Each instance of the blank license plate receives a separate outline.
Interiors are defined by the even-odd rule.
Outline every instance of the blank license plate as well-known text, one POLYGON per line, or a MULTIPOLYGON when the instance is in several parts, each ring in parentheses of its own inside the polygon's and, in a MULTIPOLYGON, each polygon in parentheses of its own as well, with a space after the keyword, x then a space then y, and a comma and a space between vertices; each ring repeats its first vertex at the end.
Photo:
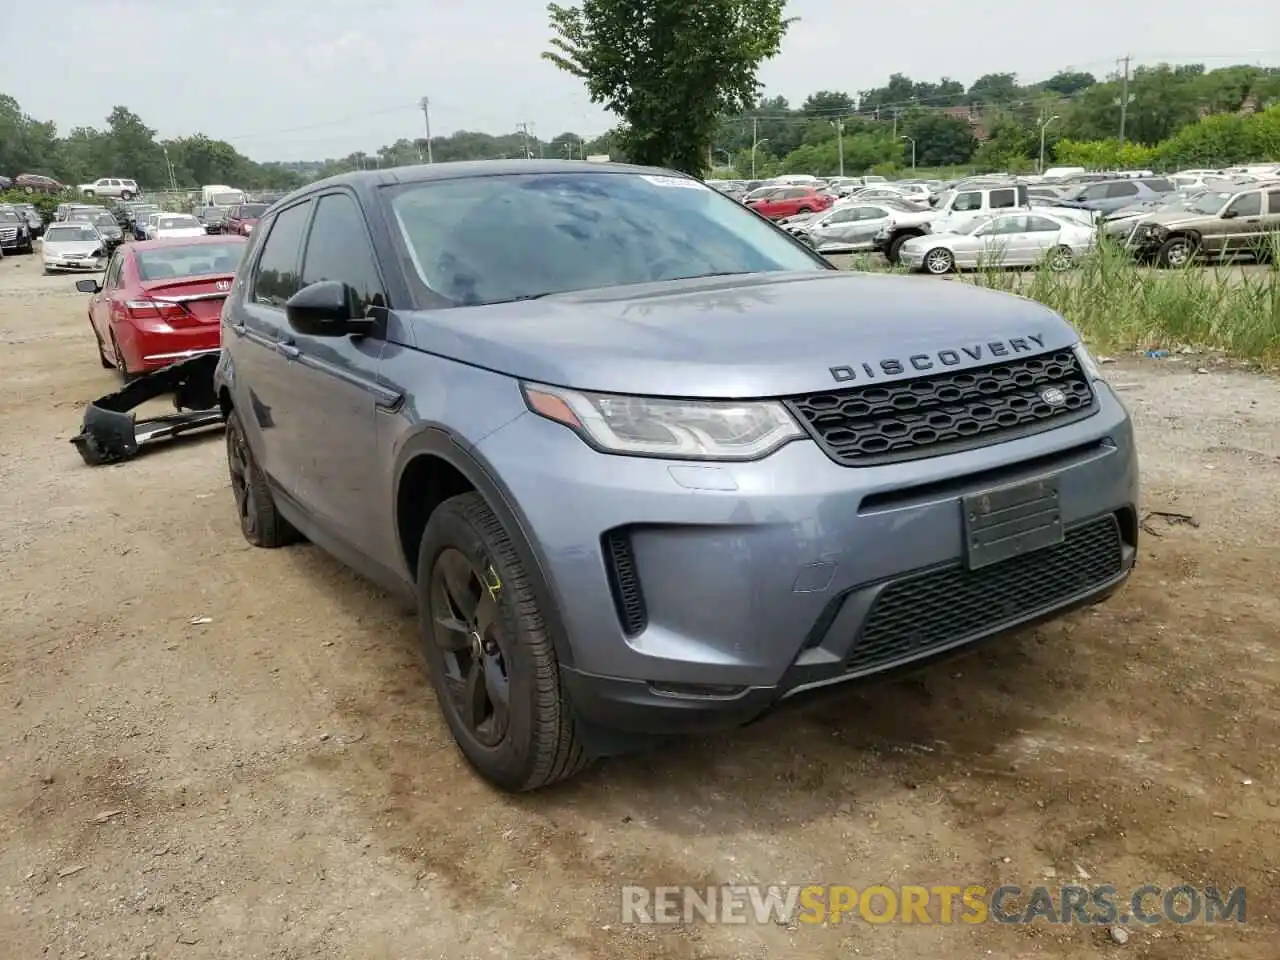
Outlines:
POLYGON ((966 551, 965 560, 969 569, 977 569, 1060 543, 1064 538, 1057 477, 1051 477, 1025 483, 1004 487, 964 497, 962 503, 966 551))

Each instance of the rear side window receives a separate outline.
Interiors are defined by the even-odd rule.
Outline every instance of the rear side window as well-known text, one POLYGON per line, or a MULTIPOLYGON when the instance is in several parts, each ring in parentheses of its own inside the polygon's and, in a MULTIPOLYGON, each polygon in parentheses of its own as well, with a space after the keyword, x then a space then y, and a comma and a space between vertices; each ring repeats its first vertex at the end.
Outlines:
POLYGON ((1173 184, 1170 180, 1162 178, 1154 178, 1144 181, 1147 187, 1156 192, 1173 192, 1175 188, 1173 184))
POLYGON ((1017 197, 1016 190, 1012 189, 991 190, 990 197, 990 205, 991 209, 1002 209, 1017 207, 1017 197))
POLYGON ((1107 185, 1106 192, 1106 198, 1122 198, 1136 196, 1139 192, 1139 188, 1134 184, 1130 182, 1115 182, 1107 185))
POLYGON ((305 229, 312 205, 311 200, 282 211, 275 217, 255 271, 251 299, 257 304, 281 308, 300 288, 299 264, 305 229))
POLYGON ((1249 217, 1261 215, 1262 197, 1262 192, 1251 192, 1237 197, 1227 209, 1239 217, 1249 217))
POLYGON ((1268 210, 1271 215, 1280 215, 1280 191, 1271 191, 1268 195, 1268 210))
POLYGON ((331 194, 320 199, 307 244, 301 283, 303 287, 324 280, 342 281, 355 292, 360 316, 369 306, 386 306, 386 301, 378 274, 364 218, 354 199, 347 194, 331 194))

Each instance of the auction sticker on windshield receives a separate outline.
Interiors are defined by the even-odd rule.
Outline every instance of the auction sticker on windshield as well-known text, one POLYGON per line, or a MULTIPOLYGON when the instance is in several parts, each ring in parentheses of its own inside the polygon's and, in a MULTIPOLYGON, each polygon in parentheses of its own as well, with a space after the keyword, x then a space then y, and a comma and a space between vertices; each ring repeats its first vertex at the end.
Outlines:
POLYGON ((694 189, 709 189, 703 184, 695 180, 685 178, 655 175, 641 175, 642 179, 652 184, 663 187, 670 187, 694 189))

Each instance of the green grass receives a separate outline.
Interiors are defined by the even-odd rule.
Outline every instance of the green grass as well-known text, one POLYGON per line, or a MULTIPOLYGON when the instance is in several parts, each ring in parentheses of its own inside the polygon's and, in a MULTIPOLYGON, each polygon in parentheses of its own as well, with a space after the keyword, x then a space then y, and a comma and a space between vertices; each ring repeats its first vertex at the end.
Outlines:
MULTIPOLYGON (((1190 266, 1172 271, 1137 266, 1124 251, 1107 242, 1069 271, 1060 273, 1045 269, 1022 271, 987 268, 961 274, 960 281, 1017 294, 1041 302, 1063 315, 1095 350, 1113 352, 1158 348, 1175 350, 1185 346, 1200 351, 1222 351, 1234 357, 1280 367, 1280 268, 1274 255, 1269 266, 1246 271, 1226 266, 1190 266)), ((853 269, 874 269, 868 259, 855 259, 853 269)))

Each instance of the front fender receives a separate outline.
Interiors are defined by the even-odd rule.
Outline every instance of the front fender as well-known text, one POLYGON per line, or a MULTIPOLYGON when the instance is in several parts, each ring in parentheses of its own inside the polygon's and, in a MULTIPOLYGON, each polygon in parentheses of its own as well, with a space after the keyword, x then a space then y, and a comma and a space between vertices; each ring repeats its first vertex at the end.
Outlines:
POLYGON ((408 465, 420 455, 437 456, 458 471, 485 499, 513 541, 519 558, 529 575, 539 609, 549 629, 561 666, 573 666, 573 657, 555 593, 547 574, 549 567, 534 537, 530 535, 528 521, 506 485, 478 451, 441 426, 426 426, 401 445, 396 458, 393 489, 389 493, 395 506, 395 530, 399 530, 399 489, 408 465))

